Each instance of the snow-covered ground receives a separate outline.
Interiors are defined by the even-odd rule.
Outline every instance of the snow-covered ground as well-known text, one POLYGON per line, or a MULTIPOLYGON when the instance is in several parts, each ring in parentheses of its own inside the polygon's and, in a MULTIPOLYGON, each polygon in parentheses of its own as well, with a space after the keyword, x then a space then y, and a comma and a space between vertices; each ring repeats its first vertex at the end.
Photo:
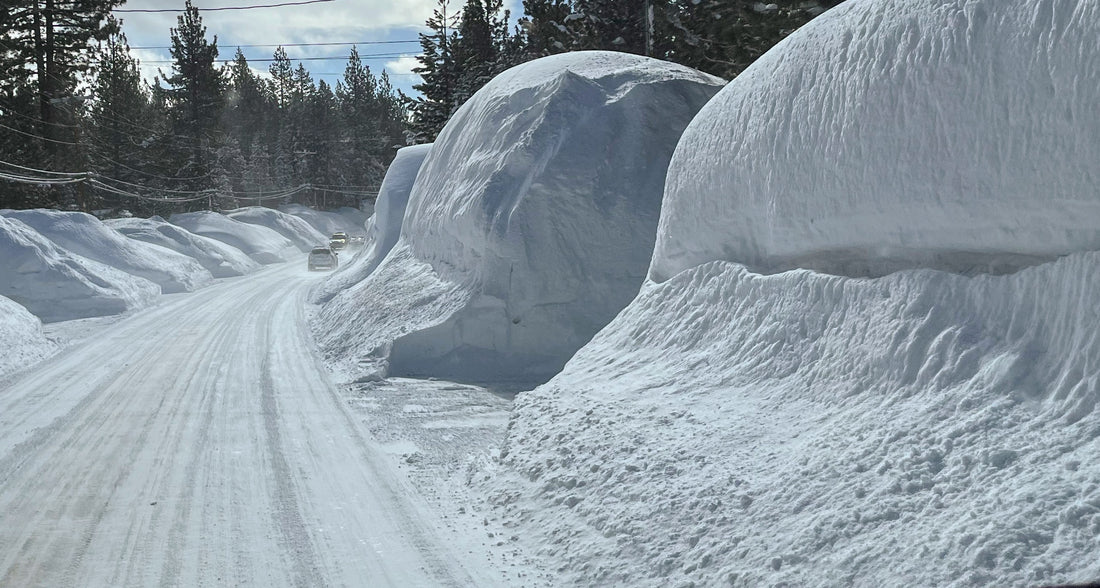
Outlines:
POLYGON ((0 295, 0 377, 44 359, 56 351, 57 345, 45 337, 41 321, 19 304, 0 295))
POLYGON ((560 563, 563 583, 582 585, 922 585, 1043 585, 1100 580, 1100 413, 1100 250, 1100 202, 1095 162, 1100 160, 1100 121, 1091 110, 1100 100, 1100 3, 948 0, 882 1, 845 2, 783 41, 719 93, 687 128, 671 161, 651 274, 640 295, 545 385, 518 396, 498 467, 474 477, 528 544, 560 563))
POLYGON ((168 218, 169 222, 185 229, 192 233, 217 240, 239 249, 260 264, 273 264, 300 258, 301 254, 298 247, 291 241, 274 230, 265 226, 238 221, 218 212, 208 211, 175 214, 168 218))
POLYGON ((213 276, 194 259, 161 246, 127 238, 112 229, 93 216, 85 213, 38 209, 28 210, 1 210, 0 215, 21 221, 69 252, 94 260, 130 274, 147 279, 159 285, 164 293, 172 293, 195 290, 212 282, 213 276))
POLYGON ((260 265, 238 249, 222 242, 195 234, 165 221, 158 216, 150 219, 132 218, 121 218, 103 221, 106 225, 131 238, 168 248, 195 259, 216 278, 240 276, 259 269, 260 265))
POLYGON ((606 52, 576 52, 539 59, 508 70, 479 90, 449 121, 426 156, 413 185, 398 242, 371 276, 329 300, 321 313, 318 332, 328 353, 352 361, 369 355, 387 360, 389 375, 430 375, 475 382, 508 378, 542 382, 558 371, 568 358, 635 296, 644 277, 653 245, 666 167, 681 132, 702 105, 723 85, 721 80, 681 66, 638 56, 606 52), (376 302, 385 298, 385 317, 376 302))
POLYGON ((340 208, 335 211, 320 211, 298 204, 288 204, 279 206, 279 211, 298 217, 304 220, 327 238, 336 232, 344 232, 350 235, 361 234, 365 232, 365 225, 371 213, 347 207, 340 208))
POLYGON ((265 227, 273 230, 289 240, 303 252, 307 252, 314 247, 328 244, 329 236, 320 232, 303 219, 274 209, 258 206, 254 206, 228 211, 224 214, 231 219, 242 222, 265 227))
POLYGON ((17 219, 0 216, 0 295, 19 303, 43 321, 49 322, 122 313, 150 305, 161 292, 161 287, 150 281, 67 251, 17 219))

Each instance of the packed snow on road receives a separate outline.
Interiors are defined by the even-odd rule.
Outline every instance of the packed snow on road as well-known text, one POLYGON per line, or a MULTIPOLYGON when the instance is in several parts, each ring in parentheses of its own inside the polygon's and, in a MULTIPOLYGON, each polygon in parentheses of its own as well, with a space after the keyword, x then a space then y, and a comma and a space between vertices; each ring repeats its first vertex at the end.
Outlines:
POLYGON ((399 149, 372 210, 319 211, 296 205, 101 222, 88 214, 53 211, 0 212, 0 585, 767 586, 1001 586, 1100 581, 1100 302, 1100 117, 1100 2, 1090 1, 961 0, 849 1, 800 28, 730 83, 655 59, 608 52, 570 52, 516 66, 488 83, 455 114, 433 144, 399 149), (334 272, 308 272, 305 253, 337 231, 367 235, 363 249, 342 251, 334 272))

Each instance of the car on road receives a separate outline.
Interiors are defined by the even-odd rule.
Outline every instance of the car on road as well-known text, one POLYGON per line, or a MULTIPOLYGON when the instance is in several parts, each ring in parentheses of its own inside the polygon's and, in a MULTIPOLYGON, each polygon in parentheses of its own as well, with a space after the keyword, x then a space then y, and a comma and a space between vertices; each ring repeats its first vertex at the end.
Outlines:
POLYGON ((338 266, 338 257, 336 252, 332 248, 320 246, 311 250, 308 256, 308 267, 309 271, 314 271, 322 269, 335 270, 338 266))
POLYGON ((357 234, 350 236, 348 245, 351 247, 361 247, 365 244, 366 236, 357 234))
POLYGON ((348 244, 349 239, 347 234, 344 232, 335 232, 330 238, 329 246, 334 250, 340 250, 345 248, 348 244))

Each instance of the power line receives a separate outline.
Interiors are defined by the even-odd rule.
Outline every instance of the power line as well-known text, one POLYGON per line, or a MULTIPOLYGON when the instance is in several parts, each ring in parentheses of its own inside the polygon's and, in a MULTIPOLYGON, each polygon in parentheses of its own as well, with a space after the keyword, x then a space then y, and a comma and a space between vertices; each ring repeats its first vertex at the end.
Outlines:
MULTIPOLYGON (((305 1, 260 5, 220 7, 198 9, 202 12, 245 10, 303 5, 330 2, 335 0, 303 0, 305 1)), ((178 12, 185 12, 187 9, 116 9, 111 12, 120 13, 155 13, 178 12)))
POLYGON ((16 133, 37 139, 50 142, 67 145, 76 146, 80 146, 80 144, 73 142, 64 141, 43 137, 17 129, 0 123, 0 127, 16 133))
MULTIPOLYGON (((347 42, 296 43, 264 44, 242 44, 222 43, 223 47, 253 48, 276 47, 296 47, 329 46, 366 45, 389 44, 399 44, 420 43, 419 39, 414 40, 369 41, 347 42)), ((171 49, 171 46, 131 46, 130 49, 171 49)))
MULTIPOLYGON (((360 60, 377 59, 391 59, 395 57, 414 57, 419 54, 405 52, 395 52, 391 53, 383 53, 360 55, 360 60)), ((309 61, 348 60, 349 56, 326 56, 322 57, 302 57, 288 58, 288 61, 294 62, 309 61)), ((153 64, 173 64, 176 60, 143 60, 140 65, 153 64)), ((273 62, 278 60, 275 58, 245 58, 249 62, 273 62)), ((225 63, 230 63, 234 61, 233 59, 218 59, 225 63)))

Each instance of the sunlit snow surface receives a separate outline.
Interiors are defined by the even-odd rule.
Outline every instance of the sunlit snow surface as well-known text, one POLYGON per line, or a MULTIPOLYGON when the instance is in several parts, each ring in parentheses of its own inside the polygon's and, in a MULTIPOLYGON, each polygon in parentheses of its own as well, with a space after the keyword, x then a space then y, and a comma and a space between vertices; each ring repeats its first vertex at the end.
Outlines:
POLYGON ((23 222, 60 247, 72 253, 94 260, 130 274, 147 279, 159 285, 164 293, 175 293, 194 290, 211 283, 213 279, 212 275, 194 259, 161 246, 126 238, 93 216, 86 213, 39 209, 26 210, 4 210, 0 212, 3 216, 23 222))
POLYGON ((121 218, 103 221, 106 225, 131 238, 166 247, 193 258, 209 271, 215 278, 232 277, 246 274, 259 269, 260 265, 238 249, 216 240, 191 233, 158 217, 148 219, 134 218, 121 218))
POLYGON ((19 220, 0 216, 0 294, 21 304, 42 320, 48 322, 116 314, 147 306, 153 302, 161 292, 161 287, 146 279, 126 273, 109 265, 86 258, 62 248, 19 220))
POLYGON ((1074 251, 1100 248, 1100 117, 1095 106, 1100 100, 1100 4, 1094 0, 1001 1, 921 0, 894 2, 860 0, 840 5, 775 47, 714 98, 688 127, 672 161, 651 276, 661 281, 684 269, 715 259, 733 260, 767 273, 802 266, 845 275, 880 275, 903 267, 930 267, 967 272, 1003 272, 1074 251))
POLYGON ((651 277, 638 297, 549 383, 518 396, 499 468, 484 484, 492 500, 541 553, 559 561, 566 585, 1038 585, 1100 579, 1100 421, 1095 406, 1100 397, 1100 200, 1096 162, 1100 160, 1100 3, 1092 1, 919 0, 905 3, 853 0, 799 30, 730 84, 688 128, 672 161, 651 277))
POLYGON ((328 351, 350 359, 370 355, 388 358, 390 375, 434 375, 466 380, 525 378, 544 381, 637 293, 649 264, 667 163, 684 126, 724 82, 688 68, 639 56, 602 52, 576 52, 545 58, 515 67, 493 79, 458 110, 436 140, 413 185, 398 242, 371 277, 333 298, 321 312, 321 338, 328 351), (375 328, 376 304, 383 292, 396 297, 383 302, 395 317, 383 317, 386 327, 375 328))
POLYGON ((57 345, 45 337, 40 320, 20 305, 0 295, 0 377, 38 361, 56 351, 57 345))
POLYGON ((168 221, 193 233, 220 241, 239 249, 260 264, 280 263, 301 257, 300 251, 290 240, 271 228, 257 224, 241 222, 220 213, 211 211, 172 214, 168 221))
POLYGON ((252 206, 229 211, 225 213, 231 219, 246 223, 265 227, 273 230, 289 240, 304 253, 315 247, 329 244, 329 235, 323 234, 302 218, 270 208, 259 206, 252 206))

